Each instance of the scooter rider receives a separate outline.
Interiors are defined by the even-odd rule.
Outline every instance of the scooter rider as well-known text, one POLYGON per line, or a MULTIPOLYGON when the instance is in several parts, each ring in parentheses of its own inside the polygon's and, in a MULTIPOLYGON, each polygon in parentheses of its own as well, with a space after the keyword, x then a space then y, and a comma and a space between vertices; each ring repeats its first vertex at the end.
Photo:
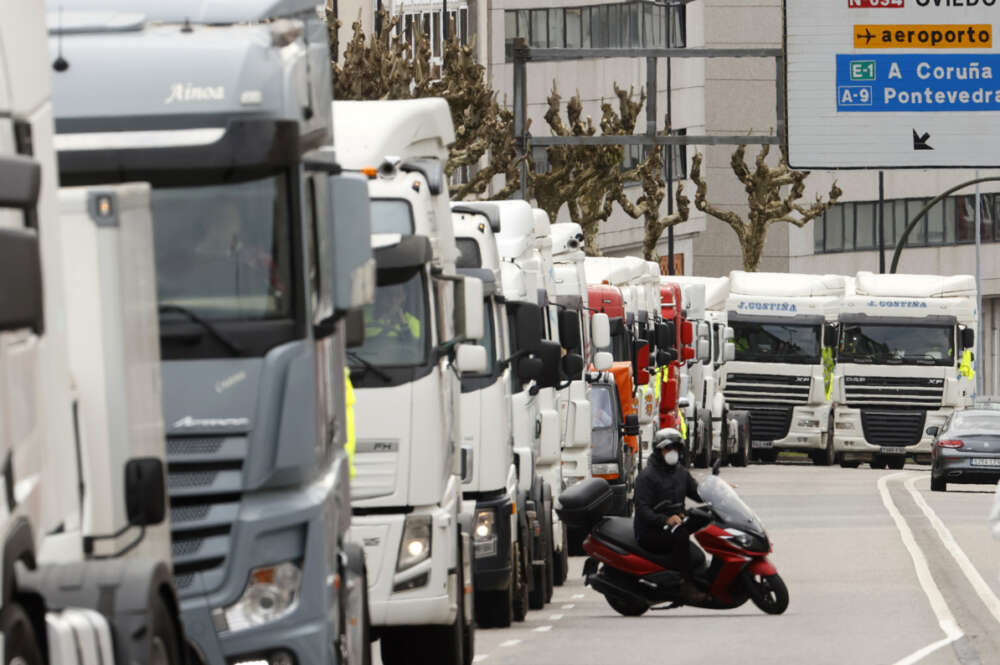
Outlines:
POLYGON ((638 477, 635 490, 636 506, 634 529, 636 540, 642 548, 652 553, 668 555, 672 563, 671 568, 685 576, 681 592, 690 603, 703 599, 705 594, 696 588, 692 581, 692 566, 689 540, 690 534, 683 524, 685 497, 700 501, 696 481, 681 462, 682 455, 685 450, 684 441, 680 432, 672 427, 658 431, 654 437, 654 446, 656 453, 650 456, 649 462, 638 477))

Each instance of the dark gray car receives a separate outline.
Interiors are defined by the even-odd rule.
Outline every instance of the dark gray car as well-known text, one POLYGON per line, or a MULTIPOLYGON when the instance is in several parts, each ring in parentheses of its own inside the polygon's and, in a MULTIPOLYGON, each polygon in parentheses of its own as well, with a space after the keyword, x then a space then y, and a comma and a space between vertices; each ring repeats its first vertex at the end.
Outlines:
POLYGON ((935 437, 932 453, 931 486, 932 491, 946 491, 948 483, 995 484, 1000 478, 1000 403, 983 403, 954 413, 941 428, 929 427, 927 433, 935 437))

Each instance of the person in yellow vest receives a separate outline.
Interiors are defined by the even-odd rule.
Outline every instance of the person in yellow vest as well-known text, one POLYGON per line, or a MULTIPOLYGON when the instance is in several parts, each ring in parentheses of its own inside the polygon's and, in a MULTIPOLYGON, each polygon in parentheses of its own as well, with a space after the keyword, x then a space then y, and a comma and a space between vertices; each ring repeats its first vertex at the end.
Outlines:
POLYGON ((356 438, 354 413, 355 397, 352 383, 350 377, 350 370, 345 367, 345 428, 346 432, 345 449, 348 460, 350 477, 354 478, 356 473, 354 462, 356 447, 356 438))
POLYGON ((390 339, 399 342, 413 342, 421 339, 421 323, 419 318, 406 310, 405 306, 407 301, 404 285, 397 285, 388 287, 380 287, 375 304, 372 309, 370 317, 366 316, 365 339, 376 342, 380 340, 384 342, 390 339))
POLYGON ((961 361, 959 367, 959 374, 967 378, 972 379, 975 377, 975 372, 973 366, 973 354, 971 350, 967 349, 962 354, 961 361))

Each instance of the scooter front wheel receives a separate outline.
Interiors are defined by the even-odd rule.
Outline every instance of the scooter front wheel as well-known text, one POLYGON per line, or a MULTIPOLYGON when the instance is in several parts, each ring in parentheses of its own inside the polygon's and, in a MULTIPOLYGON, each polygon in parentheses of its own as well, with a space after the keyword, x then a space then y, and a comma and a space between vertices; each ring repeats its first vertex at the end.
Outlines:
POLYGON ((789 603, 789 595, 786 585, 778 574, 765 576, 757 575, 748 575, 746 581, 749 595, 756 606, 766 613, 777 615, 784 613, 789 603))

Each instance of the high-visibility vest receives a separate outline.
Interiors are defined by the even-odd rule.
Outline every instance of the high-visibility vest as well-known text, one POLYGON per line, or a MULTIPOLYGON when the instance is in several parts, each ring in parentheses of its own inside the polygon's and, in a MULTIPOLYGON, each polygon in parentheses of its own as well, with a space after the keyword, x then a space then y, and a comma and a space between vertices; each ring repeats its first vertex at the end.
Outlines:
POLYGON ((679 424, 679 428, 682 435, 685 440, 687 440, 687 429, 686 420, 683 411, 678 410, 679 424))
POLYGON ((831 401, 833 390, 833 377, 835 365, 833 357, 833 350, 830 346, 822 349, 822 359, 824 370, 825 396, 827 402, 831 401))
POLYGON ((405 323, 401 321, 387 322, 389 321, 373 320, 368 322, 365 327, 365 332, 366 336, 376 337, 384 334, 391 337, 398 337, 400 333, 404 330, 403 326, 408 327, 410 333, 414 339, 419 339, 421 334, 421 324, 418 318, 408 313, 404 313, 405 323))
POLYGON ((963 352, 961 361, 959 367, 959 373, 960 375, 970 379, 974 378, 975 374, 973 366, 973 356, 972 351, 967 349, 963 352))
POLYGON ((355 430, 354 407, 356 400, 352 383, 350 377, 350 370, 345 368, 345 405, 346 419, 345 417, 346 431, 345 449, 348 460, 350 477, 353 478, 356 473, 354 463, 354 459, 356 451, 356 435, 355 430))

